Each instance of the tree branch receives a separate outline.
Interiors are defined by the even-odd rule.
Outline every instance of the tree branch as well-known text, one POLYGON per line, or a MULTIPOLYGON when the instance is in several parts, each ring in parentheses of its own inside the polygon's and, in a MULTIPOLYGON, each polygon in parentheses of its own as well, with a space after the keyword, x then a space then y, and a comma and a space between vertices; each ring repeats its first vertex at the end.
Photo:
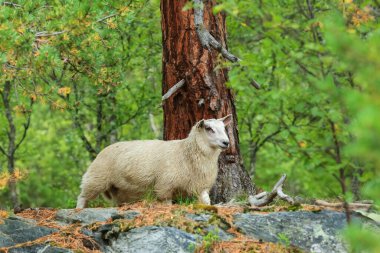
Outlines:
POLYGON ((20 7, 18 8, 23 7, 21 5, 11 2, 3 2, 2 5, 4 6, 8 6, 6 5, 14 7, 20 7))
POLYGON ((37 32, 35 35, 35 37, 45 37, 54 36, 65 33, 68 31, 52 32, 50 33, 46 31, 40 31, 42 32, 37 32))
POLYGON ((2 98, 5 110, 5 115, 8 122, 9 130, 10 131, 7 131, 9 141, 8 148, 8 155, 9 157, 13 157, 15 150, 15 149, 16 127, 15 127, 13 119, 11 106, 10 101, 11 84, 10 81, 5 81, 4 89, 2 93, 2 98))
POLYGON ((322 200, 315 200, 314 204, 321 206, 333 208, 343 208, 347 207, 344 205, 348 205, 348 207, 350 211, 359 209, 363 209, 367 211, 373 206, 373 202, 361 203, 362 202, 356 203, 346 203, 348 204, 344 203, 346 202, 332 203, 322 200))
POLYGON ((203 47, 208 49, 210 52, 211 48, 211 47, 222 54, 223 57, 232 62, 236 62, 240 60, 240 59, 229 52, 214 38, 206 28, 204 25, 203 16, 203 9, 204 5, 202 0, 193 0, 194 2, 194 21, 197 34, 203 47))
MULTIPOLYGON (((206 28, 204 24, 204 15, 203 11, 204 7, 203 0, 193 0, 194 4, 194 22, 197 34, 203 48, 207 48, 210 52, 212 47, 217 51, 226 59, 232 62, 237 62, 241 60, 231 53, 224 47, 223 47, 221 43, 216 40, 206 28)), ((255 88, 260 90, 261 86, 257 81, 250 77, 250 84, 255 88)), ((243 67, 243 71, 244 69, 247 67, 243 67)))
POLYGON ((286 179, 286 174, 283 174, 283 175, 277 183, 276 183, 271 192, 267 193, 268 192, 263 192, 258 194, 254 196, 249 196, 248 200, 251 205, 254 206, 264 206, 272 202, 275 197, 277 196, 282 199, 290 203, 291 204, 296 204, 296 201, 291 197, 283 193, 282 188, 283 185, 286 179))
POLYGON ((3 153, 7 158, 8 156, 8 155, 2 147, 1 145, 0 147, 0 152, 3 153))
MULTIPOLYGON (((74 125, 74 127, 78 129, 79 136, 83 142, 87 151, 89 152, 91 158, 95 158, 97 154, 97 151, 93 148, 91 144, 85 135, 79 119, 79 110, 77 105, 75 105, 73 117, 74 125)), ((75 99, 78 103, 79 101, 79 96, 77 88, 77 85, 75 81, 73 81, 73 85, 75 97, 75 99)))
POLYGON ((279 129, 265 137, 257 146, 257 151, 260 148, 268 141, 273 137, 280 133, 281 132, 281 128, 279 128, 279 129))
POLYGON ((105 20, 113 17, 118 15, 117 12, 116 14, 112 14, 104 17, 97 20, 96 22, 101 22, 105 20))
MULTIPOLYGON (((24 124, 24 129, 23 134, 19 142, 16 144, 15 149, 16 150, 17 150, 24 140, 27 134, 28 129, 29 129, 31 118, 31 116, 32 112, 29 112, 27 118, 26 122, 24 124)), ((30 108, 32 107, 34 103, 32 99, 31 100, 30 104, 30 108)))
POLYGON ((162 97, 162 101, 164 101, 170 97, 172 95, 185 84, 185 80, 183 79, 181 80, 169 89, 162 97))

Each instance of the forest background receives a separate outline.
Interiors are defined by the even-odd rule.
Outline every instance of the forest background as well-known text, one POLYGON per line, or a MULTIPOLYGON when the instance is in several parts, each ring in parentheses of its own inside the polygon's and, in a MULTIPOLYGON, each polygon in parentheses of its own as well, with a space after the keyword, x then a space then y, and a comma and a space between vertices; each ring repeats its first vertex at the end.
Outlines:
MULTIPOLYGON (((12 186, 23 207, 47 206, 61 208, 74 208, 81 177, 91 161, 101 149, 115 141, 124 140, 162 138, 162 109, 161 105, 162 55, 160 2, 156 0, 112 1, 35 1, 3 2, 0 8, 0 207, 6 209, 12 206, 12 186), (15 163, 10 166, 11 157, 15 163)), ((268 190, 283 172, 289 176, 286 190, 290 195, 311 198, 336 199, 351 201, 363 199, 380 200, 380 27, 379 22, 380 4, 377 0, 369 1, 338 0, 332 1, 295 0, 269 1, 221 0, 213 11, 227 14, 228 49, 242 60, 238 63, 227 63, 221 57, 219 67, 229 68, 229 86, 235 94, 241 151, 245 166, 257 186, 268 190)), ((184 11, 192 8, 190 3, 184 7, 184 11)), ((94 205, 105 204, 97 201, 94 205)))

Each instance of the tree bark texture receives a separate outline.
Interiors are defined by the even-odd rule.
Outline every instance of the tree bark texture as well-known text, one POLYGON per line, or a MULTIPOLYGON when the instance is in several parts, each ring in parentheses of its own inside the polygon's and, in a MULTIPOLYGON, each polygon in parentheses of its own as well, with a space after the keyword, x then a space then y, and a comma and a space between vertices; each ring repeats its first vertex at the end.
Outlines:
MULTIPOLYGON (((228 78, 226 69, 219 66, 222 58, 216 50, 209 51, 203 48, 197 35, 194 24, 194 14, 193 10, 182 11, 188 0, 161 0, 162 27, 163 41, 163 78, 162 93, 164 94, 173 86, 181 80, 185 79, 185 85, 163 102, 164 116, 164 140, 182 139, 186 138, 192 127, 196 122, 202 119, 217 118, 231 114, 233 115, 233 123, 228 129, 230 141, 230 148, 221 154, 219 160, 219 170, 217 182, 211 192, 212 203, 225 202, 237 195, 243 193, 254 194, 255 190, 252 181, 243 166, 243 162, 240 155, 236 112, 234 104, 232 91, 225 86, 228 78)), ((225 16, 221 13, 213 15, 212 11, 215 1, 205 1, 204 10, 204 25, 221 44, 226 48, 226 33, 225 16)))

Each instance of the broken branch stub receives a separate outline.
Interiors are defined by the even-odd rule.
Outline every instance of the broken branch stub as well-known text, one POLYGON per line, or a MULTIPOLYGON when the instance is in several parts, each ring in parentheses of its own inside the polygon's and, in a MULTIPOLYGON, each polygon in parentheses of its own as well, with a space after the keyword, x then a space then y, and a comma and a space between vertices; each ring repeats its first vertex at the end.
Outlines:
POLYGON ((272 202, 275 197, 277 196, 285 201, 286 201, 291 204, 296 204, 296 201, 291 197, 287 195, 283 192, 282 187, 286 179, 286 174, 283 174, 283 175, 277 183, 276 183, 271 192, 262 192, 258 194, 253 196, 249 196, 248 200, 252 207, 253 206, 259 207, 267 205, 272 202))
POLYGON ((167 99, 183 86, 185 84, 185 80, 183 79, 181 80, 168 90, 162 97, 162 101, 165 101, 167 99))

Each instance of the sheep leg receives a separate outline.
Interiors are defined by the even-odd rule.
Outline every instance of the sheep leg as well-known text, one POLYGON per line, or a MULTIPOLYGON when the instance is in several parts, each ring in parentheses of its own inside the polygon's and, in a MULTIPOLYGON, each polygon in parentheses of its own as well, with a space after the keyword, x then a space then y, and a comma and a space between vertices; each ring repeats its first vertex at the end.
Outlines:
POLYGON ((107 191, 107 186, 103 184, 99 184, 99 182, 91 181, 85 181, 84 185, 82 182, 81 190, 82 188, 80 195, 78 196, 76 209, 77 208, 86 208, 89 200, 91 200, 95 198, 100 194, 106 191, 107 191))
MULTIPOLYGON (((156 190, 156 193, 159 200, 166 204, 167 204, 171 205, 172 203, 172 190, 170 189, 164 189, 160 190, 156 190)), ((158 187, 157 187, 158 189, 160 188, 158 187)))
POLYGON ((167 205, 172 205, 172 199, 166 199, 162 202, 167 205))
POLYGON ((209 192, 207 188, 206 190, 202 191, 200 195, 200 199, 199 199, 201 203, 208 205, 212 204, 211 203, 209 195, 209 192))
POLYGON ((76 208, 83 208, 87 207, 88 200, 84 197, 81 195, 79 195, 77 199, 77 203, 76 208))

